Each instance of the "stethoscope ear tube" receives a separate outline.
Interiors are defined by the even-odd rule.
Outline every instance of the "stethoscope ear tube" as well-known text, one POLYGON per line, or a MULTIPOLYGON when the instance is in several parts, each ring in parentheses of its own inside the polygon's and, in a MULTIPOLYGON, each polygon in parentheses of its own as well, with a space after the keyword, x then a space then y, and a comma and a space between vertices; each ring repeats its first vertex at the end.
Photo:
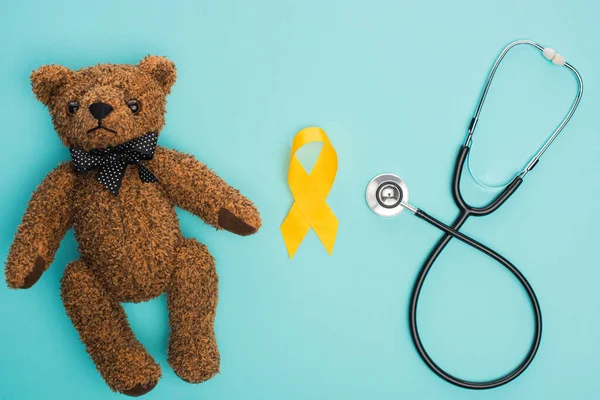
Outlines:
POLYGON ((484 216, 490 214, 499 208, 516 190, 522 184, 522 179, 520 175, 515 176, 511 182, 490 202, 486 206, 480 207, 474 207, 469 205, 462 196, 460 188, 461 178, 465 162, 470 151, 470 147, 463 145, 460 149, 456 159, 452 182, 452 194, 455 202, 461 211, 469 215, 478 216, 484 216))
MULTIPOLYGON (((531 158, 523 170, 516 175, 522 178, 535 167, 541 157, 565 127, 577 109, 583 94, 583 79, 575 67, 565 61, 564 57, 553 49, 547 47, 545 48, 532 40, 516 40, 505 47, 497 58, 489 74, 485 85, 480 97, 475 113, 472 118, 467 131, 467 136, 465 140, 464 145, 468 147, 472 146, 473 135, 477 126, 482 109, 497 69, 508 52, 513 48, 520 45, 532 46, 540 51, 544 58, 558 66, 567 68, 575 76, 577 83, 577 91, 573 102, 570 108, 560 123, 535 154, 531 158)), ((505 184, 498 186, 492 186, 482 183, 475 175, 470 165, 470 157, 467 161, 469 172, 476 183, 485 188, 490 189, 501 189, 509 185, 512 180, 505 184)))

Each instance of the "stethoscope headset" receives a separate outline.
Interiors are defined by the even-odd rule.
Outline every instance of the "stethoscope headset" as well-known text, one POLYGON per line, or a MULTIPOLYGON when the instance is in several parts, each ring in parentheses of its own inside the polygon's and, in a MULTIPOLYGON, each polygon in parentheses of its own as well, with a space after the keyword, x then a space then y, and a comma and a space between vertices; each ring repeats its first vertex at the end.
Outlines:
POLYGON ((532 287, 523 274, 511 262, 495 251, 458 231, 470 216, 481 217, 493 213, 513 194, 522 183, 524 178, 537 164, 540 158, 568 123, 578 106, 583 93, 583 82, 580 74, 573 66, 565 62, 564 57, 549 48, 545 48, 530 40, 518 40, 507 45, 497 58, 489 74, 474 115, 468 128, 467 136, 457 155, 451 186, 452 194, 459 213, 453 223, 449 226, 408 203, 408 189, 405 182, 398 176, 391 174, 382 174, 375 177, 367 186, 366 199, 369 206, 376 214, 387 217, 396 215, 406 208, 418 217, 444 232, 440 239, 429 254, 416 278, 410 299, 409 314, 409 328, 417 352, 428 367, 441 378, 454 385, 469 389, 491 389, 505 384, 516 378, 530 365, 536 354, 540 344, 542 331, 542 317, 538 300, 532 287), (507 374, 494 380, 477 382, 460 379, 446 372, 435 363, 424 348, 418 331, 417 320, 417 307, 421 290, 428 273, 442 251, 453 237, 480 251, 498 262, 511 272, 524 288, 532 305, 535 320, 533 340, 526 355, 519 365, 507 374), (466 160, 470 172, 476 182, 487 188, 492 188, 483 184, 476 178, 470 167, 469 156, 473 135, 488 92, 498 67, 507 53, 516 45, 531 45, 540 50, 545 58, 552 61, 555 65, 567 67, 576 77, 578 88, 576 97, 569 111, 556 129, 535 155, 530 160, 522 171, 518 173, 506 184, 499 187, 502 191, 486 205, 481 207, 473 207, 466 202, 461 194, 460 181, 466 160))

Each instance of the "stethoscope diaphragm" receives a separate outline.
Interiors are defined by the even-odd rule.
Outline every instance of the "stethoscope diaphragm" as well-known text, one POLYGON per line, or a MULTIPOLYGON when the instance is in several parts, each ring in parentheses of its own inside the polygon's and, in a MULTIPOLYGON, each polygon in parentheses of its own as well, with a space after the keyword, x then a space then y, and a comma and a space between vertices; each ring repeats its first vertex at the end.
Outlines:
POLYGON ((366 190, 366 201, 370 209, 377 215, 385 217, 391 217, 399 214, 405 208, 403 204, 408 201, 409 197, 408 189, 406 184, 399 176, 389 173, 385 173, 376 176, 368 184, 366 190))

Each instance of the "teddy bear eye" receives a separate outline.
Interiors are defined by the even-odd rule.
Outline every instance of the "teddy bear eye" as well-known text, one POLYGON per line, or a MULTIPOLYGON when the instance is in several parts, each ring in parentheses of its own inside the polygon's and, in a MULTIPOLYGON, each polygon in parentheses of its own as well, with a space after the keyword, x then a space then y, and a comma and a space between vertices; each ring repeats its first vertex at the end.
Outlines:
POLYGON ((137 100, 133 99, 127 102, 127 105, 134 114, 138 113, 140 109, 140 106, 137 100))
POLYGON ((80 105, 79 104, 77 101, 73 101, 68 103, 68 112, 71 114, 75 114, 78 110, 80 105))

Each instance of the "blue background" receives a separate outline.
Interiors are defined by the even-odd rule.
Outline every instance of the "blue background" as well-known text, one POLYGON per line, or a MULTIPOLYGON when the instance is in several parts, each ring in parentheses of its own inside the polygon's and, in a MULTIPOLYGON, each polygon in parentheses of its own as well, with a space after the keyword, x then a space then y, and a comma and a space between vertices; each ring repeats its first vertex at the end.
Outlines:
MULTIPOLYGON (((259 234, 248 239, 213 230, 188 213, 180 212, 183 232, 206 243, 216 259, 221 283, 216 329, 222 357, 221 375, 201 385, 189 385, 176 377, 166 362, 168 327, 164 296, 144 304, 126 306, 133 328, 163 369, 164 377, 147 399, 593 399, 600 390, 600 298, 597 253, 600 203, 598 111, 600 107, 598 1, 324 1, 268 0, 254 1, 1 1, 0 116, 3 148, 0 159, 0 259, 5 257, 32 190, 55 165, 70 157, 54 133, 48 113, 30 92, 29 73, 43 64, 58 63, 76 69, 101 62, 136 63, 148 53, 168 56, 178 67, 178 80, 169 98, 167 123, 158 144, 192 153, 257 203, 265 224, 259 234), (574 118, 515 195, 495 215, 467 222, 463 230, 499 251, 523 270, 536 290, 542 306, 545 328, 541 348, 532 366, 515 382, 492 391, 472 392, 446 384, 426 368, 412 347, 407 324, 408 295, 419 267, 440 233, 407 213, 393 219, 378 218, 364 202, 364 187, 376 173, 397 172, 409 183, 411 202, 450 224, 457 213, 448 188, 452 165, 489 69, 503 46, 516 38, 530 38, 560 51, 583 75, 587 91, 574 118), (293 260, 289 260, 278 228, 293 202, 286 181, 291 141, 297 131, 310 124, 324 127, 339 155, 339 174, 327 201, 341 221, 336 246, 331 258, 311 231, 293 260)), ((423 290, 418 316, 425 346, 440 365, 462 378, 491 379, 513 368, 528 348, 533 324, 530 306, 518 283, 498 265, 457 242, 452 242, 435 266, 423 290)), ((59 295, 59 280, 67 263, 78 256, 72 231, 66 237, 54 263, 34 288, 24 292, 0 288, 0 399, 108 399, 125 397, 111 393, 99 376, 64 311, 59 295)), ((507 56, 491 91, 474 140, 473 166, 484 181, 499 184, 521 169, 567 111, 575 95, 576 83, 569 71, 550 65, 532 48, 517 48, 507 56)), ((477 187, 467 175, 462 186, 471 203, 484 203, 494 193, 477 187)))

